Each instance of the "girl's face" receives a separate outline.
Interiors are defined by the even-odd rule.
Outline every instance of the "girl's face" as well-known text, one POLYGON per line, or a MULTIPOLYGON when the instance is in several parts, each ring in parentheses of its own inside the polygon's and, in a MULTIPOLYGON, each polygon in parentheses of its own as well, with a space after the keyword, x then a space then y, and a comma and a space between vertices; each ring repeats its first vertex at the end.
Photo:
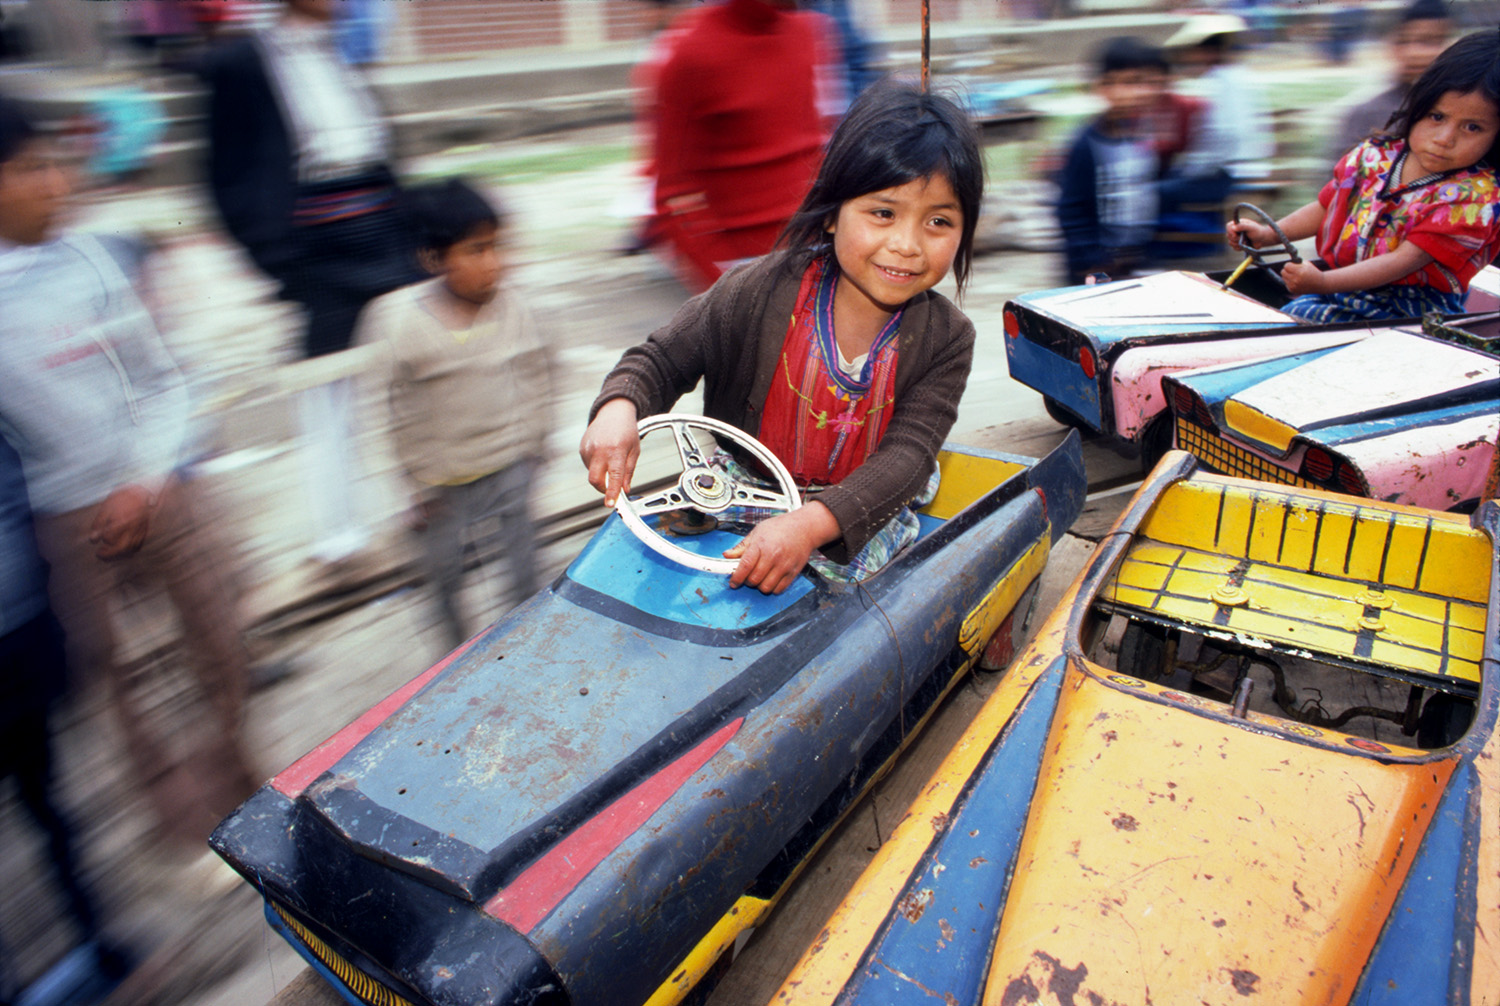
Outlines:
POLYGON ((963 226, 962 208, 949 180, 940 173, 874 192, 844 202, 828 229, 833 236, 834 253, 843 276, 837 297, 856 310, 874 308, 888 314, 898 310, 907 300, 939 283, 948 274, 959 249, 963 226))
POLYGON ((1424 174, 1466 168, 1478 163, 1489 151, 1500 129, 1500 113, 1494 104, 1479 91, 1464 93, 1448 90, 1426 116, 1410 125, 1408 144, 1413 157, 1424 174))

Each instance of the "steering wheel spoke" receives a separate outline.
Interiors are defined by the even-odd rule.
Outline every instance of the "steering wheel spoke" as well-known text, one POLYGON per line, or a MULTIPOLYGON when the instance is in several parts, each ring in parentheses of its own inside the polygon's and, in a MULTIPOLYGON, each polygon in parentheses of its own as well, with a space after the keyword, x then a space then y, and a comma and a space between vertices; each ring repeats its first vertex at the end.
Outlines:
POLYGON ((749 506, 786 511, 795 509, 797 505, 783 493, 763 487, 737 482, 735 490, 735 505, 749 506))
POLYGON ((643 517, 655 515, 680 509, 689 504, 675 481, 672 485, 649 495, 630 501, 636 512, 643 517))
POLYGON ((687 420, 678 419, 668 424, 677 446, 679 457, 685 470, 689 469, 705 467, 708 460, 692 431, 687 420))

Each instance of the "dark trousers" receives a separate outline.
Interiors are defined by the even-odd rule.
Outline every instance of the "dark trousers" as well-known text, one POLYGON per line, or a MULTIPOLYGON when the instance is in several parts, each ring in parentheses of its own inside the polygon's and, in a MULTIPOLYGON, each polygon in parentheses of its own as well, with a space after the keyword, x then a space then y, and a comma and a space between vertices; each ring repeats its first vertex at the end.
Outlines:
POLYGON ((283 297, 302 304, 309 312, 303 352, 309 357, 340 351, 350 346, 360 311, 371 298, 426 277, 417 266, 411 233, 397 203, 400 193, 388 173, 305 186, 298 191, 299 206, 339 199, 340 195, 385 189, 384 204, 348 217, 321 222, 302 220, 293 228, 295 251, 291 264, 280 269, 276 277, 283 284, 283 297))
POLYGON ((52 695, 59 691, 63 682, 65 661, 61 629, 49 611, 0 638, 0 682, 4 682, 7 705, 0 730, 0 778, 15 777, 22 805, 46 836, 48 853, 54 875, 83 939, 94 939, 98 932, 98 913, 93 897, 82 880, 76 856, 75 829, 57 801, 54 786, 52 737, 49 720, 52 695))

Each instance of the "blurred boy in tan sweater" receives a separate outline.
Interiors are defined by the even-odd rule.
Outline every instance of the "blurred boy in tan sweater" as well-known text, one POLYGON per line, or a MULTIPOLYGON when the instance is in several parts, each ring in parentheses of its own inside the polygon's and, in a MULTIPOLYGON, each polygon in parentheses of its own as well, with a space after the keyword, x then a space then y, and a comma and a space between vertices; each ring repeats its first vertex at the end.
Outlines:
POLYGON ((541 460, 552 393, 552 363, 529 310, 503 283, 503 219, 485 199, 464 182, 452 178, 409 193, 422 262, 435 278, 388 294, 370 304, 360 340, 380 346, 389 365, 387 376, 396 452, 413 485, 413 524, 422 541, 426 577, 435 589, 449 644, 456 647, 472 633, 458 602, 466 543, 484 553, 475 525, 498 519, 494 541, 503 542, 513 603, 538 589, 529 493, 541 460))

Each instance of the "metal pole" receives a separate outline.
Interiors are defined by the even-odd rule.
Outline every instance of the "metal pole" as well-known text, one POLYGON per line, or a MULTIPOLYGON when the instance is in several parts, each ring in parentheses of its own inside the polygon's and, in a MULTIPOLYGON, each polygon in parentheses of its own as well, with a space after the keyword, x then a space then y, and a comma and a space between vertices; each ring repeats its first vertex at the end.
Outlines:
POLYGON ((930 68, 930 0, 921 0, 921 88, 924 93, 929 90, 930 68))

